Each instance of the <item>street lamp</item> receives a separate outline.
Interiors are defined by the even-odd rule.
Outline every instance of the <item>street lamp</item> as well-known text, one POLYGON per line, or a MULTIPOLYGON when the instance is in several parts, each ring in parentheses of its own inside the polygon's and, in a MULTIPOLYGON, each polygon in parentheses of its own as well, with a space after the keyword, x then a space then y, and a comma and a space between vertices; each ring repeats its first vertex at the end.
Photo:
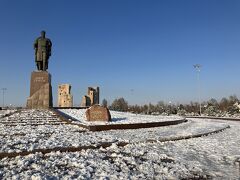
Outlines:
POLYGON ((200 73, 201 65, 200 64, 197 64, 193 65, 197 72, 197 79, 198 83, 197 81, 198 87, 198 98, 200 110, 200 117, 201 115, 201 99, 200 95, 201 97, 200 93, 201 95, 200 88, 200 73))
POLYGON ((1 88, 2 92, 3 104, 3 109, 4 107, 4 99, 5 91, 8 89, 6 88, 1 88))
POLYGON ((169 111, 170 116, 172 112, 172 107, 171 106, 172 102, 170 101, 169 101, 169 106, 170 112, 169 111))

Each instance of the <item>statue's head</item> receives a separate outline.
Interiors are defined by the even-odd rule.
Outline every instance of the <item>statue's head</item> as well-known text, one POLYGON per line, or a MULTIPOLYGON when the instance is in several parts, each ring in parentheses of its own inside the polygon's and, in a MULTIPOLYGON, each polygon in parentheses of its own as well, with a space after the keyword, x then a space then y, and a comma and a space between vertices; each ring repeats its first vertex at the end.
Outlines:
POLYGON ((45 33, 45 31, 41 31, 41 37, 44 38, 45 38, 46 31, 45 33))

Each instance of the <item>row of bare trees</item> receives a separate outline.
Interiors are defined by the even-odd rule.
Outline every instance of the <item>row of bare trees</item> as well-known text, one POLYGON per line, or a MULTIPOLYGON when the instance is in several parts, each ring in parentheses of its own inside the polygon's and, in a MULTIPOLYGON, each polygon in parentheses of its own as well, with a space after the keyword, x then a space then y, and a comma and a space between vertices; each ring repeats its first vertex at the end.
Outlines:
MULTIPOLYGON (((111 105, 108 105, 108 103, 106 99, 103 100, 102 105, 109 108, 111 110, 121 111, 126 112, 131 112, 141 114, 185 114, 190 113, 199 114, 199 103, 195 102, 191 102, 188 104, 171 104, 160 101, 156 104, 151 104, 151 103, 143 105, 129 105, 127 101, 122 97, 114 100, 111 105)), ((221 113, 223 112, 231 114, 237 113, 239 112, 239 108, 240 106, 238 106, 239 100, 236 95, 232 95, 227 98, 225 97, 218 101, 217 100, 213 98, 208 101, 202 102, 201 107, 202 105, 202 112, 205 114, 209 115, 213 115, 217 113, 221 113)))

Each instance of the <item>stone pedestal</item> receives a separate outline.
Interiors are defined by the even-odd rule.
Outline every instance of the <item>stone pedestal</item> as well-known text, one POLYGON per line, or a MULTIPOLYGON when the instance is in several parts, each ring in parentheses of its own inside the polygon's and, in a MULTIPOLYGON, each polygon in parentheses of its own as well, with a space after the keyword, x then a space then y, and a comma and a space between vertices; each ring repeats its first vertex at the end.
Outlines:
POLYGON ((109 121, 111 120, 111 116, 109 111, 108 108, 103 107, 99 105, 94 105, 87 109, 87 111, 85 113, 88 121, 109 121))
POLYGON ((45 109, 51 107, 52 107, 52 95, 51 78, 51 74, 50 74, 46 71, 33 71, 31 75, 30 93, 30 97, 27 100, 27 108, 34 109, 45 109))

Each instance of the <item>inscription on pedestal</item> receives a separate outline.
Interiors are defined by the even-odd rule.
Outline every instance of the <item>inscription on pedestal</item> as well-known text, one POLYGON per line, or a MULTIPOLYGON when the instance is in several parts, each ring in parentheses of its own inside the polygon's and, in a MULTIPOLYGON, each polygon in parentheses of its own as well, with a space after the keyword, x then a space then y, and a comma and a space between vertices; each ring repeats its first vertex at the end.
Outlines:
POLYGON ((46 79, 43 78, 45 77, 36 77, 34 80, 35 83, 47 83, 46 79))

